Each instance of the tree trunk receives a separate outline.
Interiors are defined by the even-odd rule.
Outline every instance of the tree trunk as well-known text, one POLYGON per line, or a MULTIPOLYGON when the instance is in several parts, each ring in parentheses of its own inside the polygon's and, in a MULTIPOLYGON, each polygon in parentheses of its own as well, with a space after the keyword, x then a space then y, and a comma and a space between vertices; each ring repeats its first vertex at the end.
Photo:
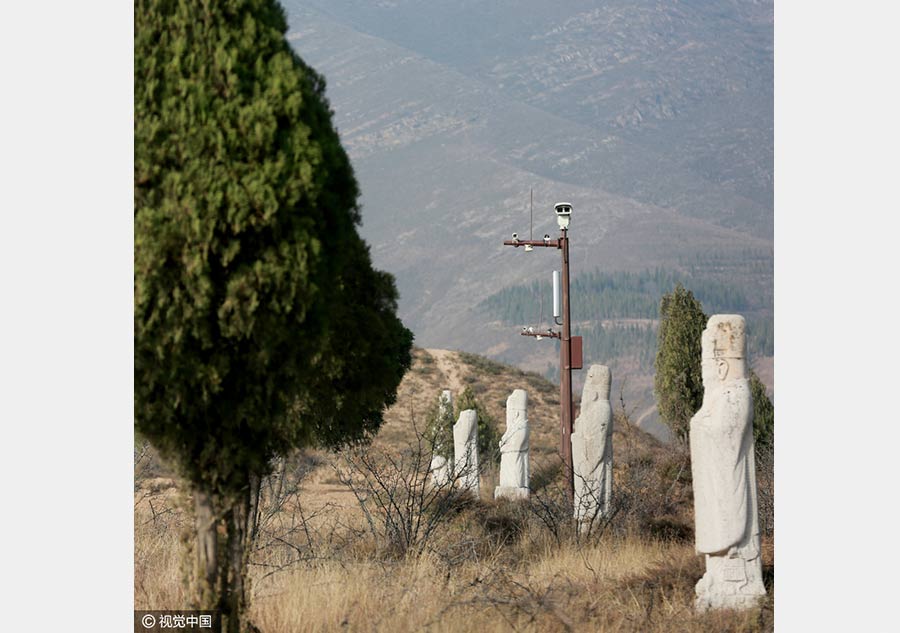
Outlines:
POLYGON ((246 633, 258 631, 248 619, 248 606, 249 584, 248 577, 249 557, 255 541, 258 519, 258 509, 261 481, 258 475, 249 475, 247 489, 223 507, 225 532, 224 539, 220 540, 218 533, 219 520, 210 494, 198 488, 193 489, 195 524, 195 548, 192 593, 192 608, 205 610, 217 609, 221 612, 223 633, 246 633))
POLYGON ((249 560, 255 537, 259 494, 260 490, 260 477, 250 474, 248 490, 242 494, 230 510, 227 523, 227 565, 223 572, 225 582, 222 597, 223 633, 250 633, 258 630, 250 621, 248 612, 250 585, 248 576, 249 560))
POLYGON ((215 607, 219 593, 217 585, 219 564, 218 547, 217 520, 212 501, 212 496, 196 487, 193 491, 196 539, 193 576, 194 584, 192 588, 194 607, 200 609, 211 609, 215 607))
MULTIPOLYGON (((261 478, 257 475, 251 474, 249 478, 249 511, 247 517, 247 536, 246 546, 249 552, 251 547, 256 540, 258 524, 259 524, 259 502, 261 491, 261 478)), ((284 474, 284 466, 282 465, 281 479, 283 480, 284 474)))

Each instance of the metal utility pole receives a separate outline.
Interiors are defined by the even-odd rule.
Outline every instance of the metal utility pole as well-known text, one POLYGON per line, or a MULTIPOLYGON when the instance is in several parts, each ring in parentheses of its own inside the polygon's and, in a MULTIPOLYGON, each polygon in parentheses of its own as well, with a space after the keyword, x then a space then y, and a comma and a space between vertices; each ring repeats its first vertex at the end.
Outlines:
POLYGON ((571 205, 567 203, 556 203, 555 208, 561 232, 558 239, 552 241, 547 233, 542 240, 519 240, 517 234, 513 233, 513 239, 504 241, 504 245, 516 247, 524 246, 528 252, 534 247, 554 247, 562 252, 562 324, 562 332, 556 332, 551 329, 544 332, 535 331, 534 328, 523 328, 522 335, 535 337, 539 340, 544 337, 561 339, 560 352, 560 401, 561 411, 560 430, 561 451, 565 465, 567 488, 570 500, 574 502, 574 482, 571 435, 573 429, 574 411, 572 393, 572 369, 581 369, 583 361, 583 349, 581 337, 572 337, 570 322, 569 263, 569 241, 567 230, 571 214, 571 205))

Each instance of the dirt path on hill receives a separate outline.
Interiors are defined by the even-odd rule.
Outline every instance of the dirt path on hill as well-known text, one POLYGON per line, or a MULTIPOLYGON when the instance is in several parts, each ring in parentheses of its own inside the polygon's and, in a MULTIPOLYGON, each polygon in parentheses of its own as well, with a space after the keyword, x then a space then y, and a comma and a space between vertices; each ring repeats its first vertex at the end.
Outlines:
POLYGON ((646 409, 636 418, 635 425, 641 428, 643 428, 642 424, 646 419, 656 411, 656 405, 652 405, 646 409))
POLYGON ((462 391, 464 386, 461 369, 455 353, 448 350, 438 349, 427 349, 426 351, 433 357, 440 371, 445 378, 445 383, 443 387, 449 389, 453 392, 455 399, 462 391))

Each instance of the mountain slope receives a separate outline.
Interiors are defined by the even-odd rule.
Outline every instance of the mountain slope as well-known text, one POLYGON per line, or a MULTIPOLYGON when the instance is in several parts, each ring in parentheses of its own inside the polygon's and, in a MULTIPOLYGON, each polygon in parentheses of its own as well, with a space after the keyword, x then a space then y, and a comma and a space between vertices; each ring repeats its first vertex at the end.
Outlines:
MULTIPOLYGON (((337 126, 353 162, 363 193, 363 235, 372 247, 373 263, 397 276, 401 318, 415 332, 418 345, 472 351, 543 372, 555 355, 476 309, 483 300, 505 288, 544 278, 560 266, 558 253, 537 249, 531 255, 501 246, 513 231, 529 234, 528 190, 534 189, 534 235, 557 234, 551 206, 560 199, 574 203, 570 254, 573 277, 590 272, 677 268, 701 254, 735 254, 735 263, 746 250, 770 254, 764 266, 732 278, 746 293, 772 287, 772 2, 643 0, 603 2, 576 0, 563 6, 532 0, 444 3, 421 0, 291 0, 286 3, 292 44, 303 58, 325 75, 337 126)), ((629 404, 644 408, 652 402, 647 375, 632 368, 625 389, 629 404)), ((762 312, 771 316, 770 299, 762 312)))

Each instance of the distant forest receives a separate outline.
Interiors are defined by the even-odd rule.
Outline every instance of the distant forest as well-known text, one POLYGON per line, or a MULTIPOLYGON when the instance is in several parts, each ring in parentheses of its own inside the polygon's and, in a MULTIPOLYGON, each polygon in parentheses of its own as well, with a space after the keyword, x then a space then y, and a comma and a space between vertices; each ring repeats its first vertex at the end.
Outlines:
MULTIPOLYGON (((751 256, 752 270, 744 266, 741 272, 750 273, 753 279, 740 279, 739 285, 725 283, 716 277, 733 272, 714 254, 692 260, 683 272, 658 268, 637 272, 604 272, 597 270, 576 276, 571 282, 573 335, 583 335, 585 359, 595 361, 627 357, 639 362, 641 368, 652 369, 656 351, 656 331, 660 298, 664 293, 669 292, 679 283, 692 292, 708 315, 719 313, 734 313, 743 315, 747 320, 749 354, 753 357, 774 355, 774 334, 771 291, 759 290, 759 278, 765 276, 767 263, 751 256), (644 321, 628 322, 631 318, 644 321)), ((552 322, 552 285, 550 280, 540 280, 527 284, 507 287, 484 300, 479 307, 492 318, 509 325, 545 325, 552 322)))

